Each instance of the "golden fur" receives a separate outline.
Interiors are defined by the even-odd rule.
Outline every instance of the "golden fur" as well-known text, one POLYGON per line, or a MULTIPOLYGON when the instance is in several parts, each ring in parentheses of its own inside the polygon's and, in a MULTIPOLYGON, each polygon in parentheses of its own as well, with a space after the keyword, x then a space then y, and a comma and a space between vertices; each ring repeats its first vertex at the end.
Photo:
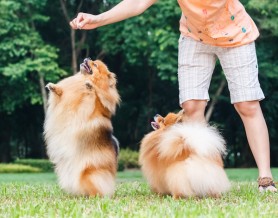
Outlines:
POLYGON ((48 102, 48 107, 44 127, 44 133, 47 146, 47 152, 50 160, 54 163, 60 186, 69 193, 80 195, 93 196, 110 196, 114 193, 115 185, 115 176, 117 168, 117 141, 112 134, 111 116, 115 113, 116 107, 120 100, 116 87, 116 78, 114 73, 110 72, 105 64, 99 60, 93 61, 86 59, 81 67, 81 71, 75 75, 65 79, 56 84, 50 83, 46 86, 50 91, 48 102))
POLYGON ((229 190, 230 184, 223 168, 223 163, 221 154, 225 153, 225 149, 224 140, 215 128, 202 123, 186 121, 182 111, 177 114, 169 113, 165 118, 158 115, 155 116, 155 122, 151 124, 156 130, 146 135, 141 142, 139 160, 141 167, 143 173, 152 190, 157 193, 162 194, 170 194, 175 198, 195 196, 200 197, 209 196, 214 197, 218 197, 223 193, 229 190))

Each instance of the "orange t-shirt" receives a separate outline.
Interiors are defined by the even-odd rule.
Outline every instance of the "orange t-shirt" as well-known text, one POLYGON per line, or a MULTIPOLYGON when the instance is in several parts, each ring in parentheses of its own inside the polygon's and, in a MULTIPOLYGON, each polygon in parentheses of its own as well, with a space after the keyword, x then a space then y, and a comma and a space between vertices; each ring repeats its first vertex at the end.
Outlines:
POLYGON ((223 47, 234 47, 250 43, 254 41, 259 36, 259 32, 254 22, 245 10, 242 4, 237 0, 177 0, 182 10, 182 15, 180 21, 180 28, 181 34, 202 42, 206 44, 223 47))

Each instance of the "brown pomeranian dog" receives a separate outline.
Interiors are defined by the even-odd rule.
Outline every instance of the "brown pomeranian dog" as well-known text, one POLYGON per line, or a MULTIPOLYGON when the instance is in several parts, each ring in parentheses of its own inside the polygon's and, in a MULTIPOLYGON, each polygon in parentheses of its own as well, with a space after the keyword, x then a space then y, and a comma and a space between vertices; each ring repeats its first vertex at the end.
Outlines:
POLYGON ((115 187, 115 178, 117 166, 118 142, 112 134, 112 129, 111 116, 115 113, 116 107, 120 100, 118 92, 116 88, 116 77, 114 73, 110 72, 105 64, 99 60, 93 61, 88 58, 81 65, 81 71, 73 76, 64 79, 56 84, 50 83, 46 86, 50 92, 48 102, 48 107, 44 127, 44 133, 47 146, 47 152, 50 159, 54 164, 60 186, 67 192, 78 195, 95 196, 110 196, 114 193, 115 187))
POLYGON ((214 197, 219 197, 223 193, 229 190, 230 184, 223 167, 222 154, 225 154, 225 143, 217 129, 204 123, 188 121, 184 120, 183 110, 177 114, 169 113, 165 118, 157 114, 154 118, 154 122, 150 123, 155 130, 144 137, 141 143, 140 148, 139 160, 141 167, 143 173, 152 190, 157 193, 162 194, 171 194, 173 198, 196 197, 203 197, 207 196, 214 197))

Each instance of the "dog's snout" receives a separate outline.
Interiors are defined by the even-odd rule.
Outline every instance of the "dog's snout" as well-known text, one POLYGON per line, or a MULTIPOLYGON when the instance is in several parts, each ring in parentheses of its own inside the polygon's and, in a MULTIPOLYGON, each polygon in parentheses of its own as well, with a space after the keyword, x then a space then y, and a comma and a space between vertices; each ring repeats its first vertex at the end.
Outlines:
POLYGON ((83 62, 80 66, 81 72, 84 74, 88 73, 91 74, 93 73, 91 68, 89 64, 89 61, 91 61, 91 59, 92 58, 88 57, 86 58, 85 58, 83 62))
POLYGON ((88 58, 85 58, 83 62, 86 63, 90 60, 92 59, 90 57, 86 57, 88 58))

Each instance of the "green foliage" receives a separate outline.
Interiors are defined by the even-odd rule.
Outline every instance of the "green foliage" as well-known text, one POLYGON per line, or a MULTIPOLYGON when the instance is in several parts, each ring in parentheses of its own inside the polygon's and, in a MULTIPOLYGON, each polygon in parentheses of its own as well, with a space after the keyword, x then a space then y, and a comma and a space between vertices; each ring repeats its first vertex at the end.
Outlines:
POLYGON ((56 81, 60 76, 65 75, 65 72, 59 68, 56 61, 58 57, 57 53, 58 49, 45 43, 36 29, 36 22, 46 22, 49 18, 39 13, 47 1, 20 1, 16 2, 12 1, 0 1, 0 11, 1 15, 0 20, 0 53, 2 54, 0 58, 0 86, 1 94, 0 111, 11 113, 17 108, 30 101, 32 105, 37 104, 42 105, 42 99, 40 91, 39 75, 41 75, 47 80, 56 81))
POLYGON ((42 171, 40 168, 38 168, 30 166, 18 164, 0 164, 0 173, 38 173, 42 171))
POLYGON ((125 170, 125 164, 123 160, 118 160, 118 166, 117 171, 120 172, 125 170))
POLYGON ((49 18, 41 13, 47 1, 46 0, 10 1, 0 0, 0 63, 0 113, 1 117, 0 130, 0 147, 1 153, 0 158, 5 161, 11 161, 12 151, 17 151, 16 157, 20 156, 19 153, 42 154, 42 151, 38 152, 37 150, 42 148, 41 133, 43 119, 42 108, 42 91, 45 80, 55 82, 66 73, 58 66, 57 62, 59 49, 45 42, 37 30, 38 24, 49 21, 49 18), (19 121, 26 118, 25 122, 20 123, 19 121), (30 143, 27 147, 26 143, 30 143))
POLYGON ((128 148, 126 149, 121 149, 119 155, 119 164, 121 168, 119 169, 125 168, 123 169, 134 168, 138 168, 139 166, 138 160, 139 156, 139 152, 138 151, 134 151, 128 148))
POLYGON ((99 40, 105 52, 109 53, 111 56, 120 53, 124 56, 125 63, 133 66, 140 67, 143 74, 144 70, 147 74, 151 71, 157 74, 161 79, 175 82, 177 80, 176 76, 177 68, 177 53, 179 33, 178 30, 178 22, 181 12, 176 2, 169 1, 159 2, 146 11, 143 15, 129 19, 123 22, 101 28, 98 30, 101 36, 99 40))
POLYGON ((52 172, 53 170, 53 164, 47 159, 18 159, 13 162, 16 164, 25 165, 40 169, 41 172, 52 172))
POLYGON ((259 23, 261 28, 264 30, 266 30, 275 36, 278 36, 278 4, 277 0, 272 1, 270 0, 266 0, 262 1, 258 0, 249 0, 247 7, 254 11, 254 19, 259 23))

